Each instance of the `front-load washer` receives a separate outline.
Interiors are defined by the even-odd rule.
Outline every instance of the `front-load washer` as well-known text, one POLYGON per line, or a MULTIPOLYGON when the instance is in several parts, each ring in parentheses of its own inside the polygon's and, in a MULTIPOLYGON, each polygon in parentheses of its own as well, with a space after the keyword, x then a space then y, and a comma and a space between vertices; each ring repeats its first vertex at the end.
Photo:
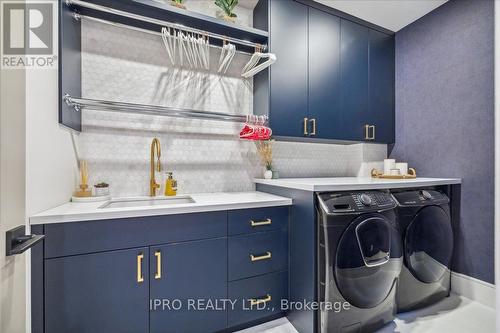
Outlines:
POLYGON ((450 215, 449 198, 442 192, 430 189, 425 190, 407 190, 393 191, 393 195, 398 203, 397 218, 401 233, 401 238, 404 248, 404 265, 398 282, 397 295, 398 312, 408 311, 427 306, 449 296, 450 290, 450 267, 453 251, 453 234, 450 215))
POLYGON ((379 191, 366 191, 364 192, 350 192, 322 193, 317 195, 318 237, 318 301, 319 299, 318 322, 319 332, 324 333, 351 332, 372 332, 393 320, 396 312, 395 296, 396 292, 396 283, 402 267, 402 246, 394 209, 397 204, 389 192, 379 191))

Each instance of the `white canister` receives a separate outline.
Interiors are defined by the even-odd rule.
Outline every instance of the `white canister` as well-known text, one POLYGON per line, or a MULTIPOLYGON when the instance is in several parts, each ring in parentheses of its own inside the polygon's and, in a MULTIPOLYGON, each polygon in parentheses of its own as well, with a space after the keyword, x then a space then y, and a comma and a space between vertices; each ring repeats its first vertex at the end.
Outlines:
POLYGON ((400 162, 402 163, 397 163, 395 164, 395 168, 400 170, 400 174, 403 175, 407 175, 408 173, 408 163, 406 163, 400 162))
POLYGON ((384 168, 383 172, 385 175, 389 175, 391 170, 396 168, 396 163, 395 159, 384 159, 384 168))

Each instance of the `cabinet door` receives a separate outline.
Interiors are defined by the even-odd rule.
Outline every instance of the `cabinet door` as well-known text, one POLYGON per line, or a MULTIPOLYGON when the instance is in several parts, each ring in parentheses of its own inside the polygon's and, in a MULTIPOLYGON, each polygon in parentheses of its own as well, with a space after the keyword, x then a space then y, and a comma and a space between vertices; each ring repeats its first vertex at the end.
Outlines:
POLYGON ((365 27, 347 20, 341 18, 341 79, 342 83, 341 96, 341 103, 343 116, 344 134, 344 139, 360 141, 365 139, 365 125, 368 121, 368 89, 369 85, 368 78, 368 57, 369 35, 369 29, 365 27))
POLYGON ((311 126, 315 126, 315 134, 310 135, 314 137, 329 139, 342 139, 341 108, 340 99, 341 95, 340 72, 340 18, 313 8, 309 8, 309 105, 310 131, 314 130, 311 126))
POLYGON ((308 100, 307 60, 308 52, 308 7, 293 1, 280 1, 270 1, 270 50, 277 55, 277 61, 270 68, 270 122, 274 136, 304 137, 304 120, 307 116, 308 100))
POLYGON ((214 332, 226 328, 227 312, 223 309, 211 309, 209 302, 213 305, 220 304, 222 300, 227 298, 227 237, 208 240, 196 241, 151 247, 150 262, 150 291, 151 299, 150 322, 150 333, 181 332, 185 333, 198 332, 203 333, 214 332))
POLYGON ((371 133, 375 142, 393 143, 395 134, 395 121, 394 116, 395 111, 394 102, 395 84, 394 82, 395 78, 394 37, 374 30, 370 30, 369 56, 370 90, 369 98, 370 106, 370 123, 375 129, 375 133, 371 133))
POLYGON ((51 259, 45 260, 45 332, 56 333, 65 333, 69 332, 90 333, 102 332, 111 333, 129 333, 147 332, 149 325, 149 276, 148 247, 128 250, 116 251, 51 259))

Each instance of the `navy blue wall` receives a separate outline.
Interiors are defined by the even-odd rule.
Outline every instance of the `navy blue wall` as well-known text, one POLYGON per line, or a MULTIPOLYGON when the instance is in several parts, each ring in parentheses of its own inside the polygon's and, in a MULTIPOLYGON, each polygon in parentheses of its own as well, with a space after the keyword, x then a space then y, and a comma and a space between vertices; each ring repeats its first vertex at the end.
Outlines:
POLYGON ((458 272, 492 283, 494 282, 494 109, 494 10, 493 0, 452 0, 427 15, 396 33, 396 144, 390 156, 409 162, 411 167, 415 167, 419 176, 463 178, 460 223, 453 269, 458 272))

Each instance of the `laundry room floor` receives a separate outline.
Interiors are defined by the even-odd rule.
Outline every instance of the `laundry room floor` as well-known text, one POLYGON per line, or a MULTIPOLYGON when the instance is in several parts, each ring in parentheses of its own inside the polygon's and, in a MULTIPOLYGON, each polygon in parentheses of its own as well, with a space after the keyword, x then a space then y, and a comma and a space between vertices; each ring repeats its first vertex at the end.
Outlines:
MULTIPOLYGON (((464 333, 476 332, 487 333, 495 333, 495 311, 491 308, 457 295, 453 295, 448 298, 432 306, 415 311, 405 313, 398 315, 395 321, 375 333, 441 333, 445 332, 464 333)), ((237 332, 238 333, 298 333, 290 323, 284 317, 280 319, 237 332)))

